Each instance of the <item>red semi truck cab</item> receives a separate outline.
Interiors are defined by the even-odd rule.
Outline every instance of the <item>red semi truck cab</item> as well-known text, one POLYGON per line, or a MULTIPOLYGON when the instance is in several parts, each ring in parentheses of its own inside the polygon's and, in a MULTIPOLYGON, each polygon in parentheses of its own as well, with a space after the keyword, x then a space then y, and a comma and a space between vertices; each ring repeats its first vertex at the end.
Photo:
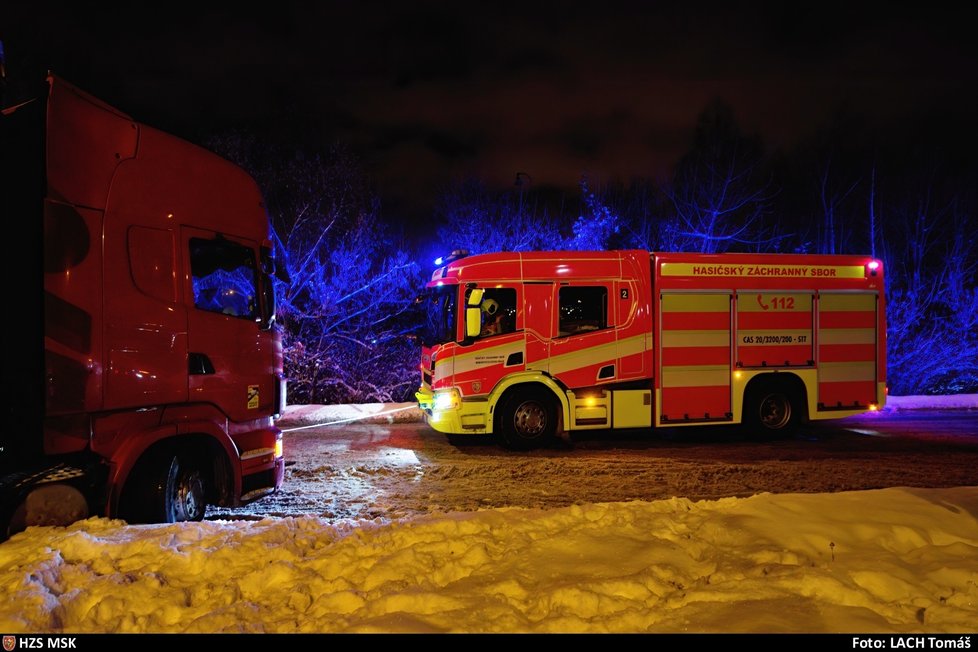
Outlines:
POLYGON ((512 448, 532 447, 564 431, 675 426, 747 424, 761 432, 785 431, 803 420, 832 419, 881 408, 885 401, 885 319, 882 262, 867 256, 824 255, 652 253, 645 251, 493 253, 473 256, 457 255, 435 271, 423 295, 426 307, 418 401, 433 429, 450 434, 498 434, 512 448))
POLYGON ((269 219, 255 181, 238 167, 208 151, 140 123, 51 74, 42 97, 3 111, 6 170, 21 162, 16 178, 5 177, 6 206, 20 226, 29 252, 34 230, 41 235, 36 271, 44 283, 26 283, 24 294, 42 295, 43 345, 36 368, 26 368, 19 429, 2 450, 4 503, 0 510, 7 534, 29 525, 70 521, 90 514, 122 517, 135 522, 167 522, 202 519, 207 504, 238 506, 278 490, 284 474, 281 432, 273 422, 284 406, 281 341, 274 323, 273 259, 269 219))

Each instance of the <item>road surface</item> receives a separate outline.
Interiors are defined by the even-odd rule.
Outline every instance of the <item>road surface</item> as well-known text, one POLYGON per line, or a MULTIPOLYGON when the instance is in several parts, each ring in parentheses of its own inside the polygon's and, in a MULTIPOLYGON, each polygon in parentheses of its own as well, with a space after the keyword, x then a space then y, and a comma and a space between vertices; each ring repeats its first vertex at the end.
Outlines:
POLYGON ((935 488, 978 485, 978 410, 906 411, 863 415, 835 422, 808 425, 792 438, 766 442, 727 428, 676 428, 652 432, 579 434, 548 449, 525 452, 508 451, 481 437, 458 443, 422 424, 336 425, 285 432, 286 479, 282 491, 241 509, 208 508, 208 519, 254 519, 269 516, 315 515, 329 519, 392 519, 437 512, 478 510, 493 507, 560 507, 578 503, 662 499, 679 496, 700 500, 769 492, 820 493, 902 486, 935 488))

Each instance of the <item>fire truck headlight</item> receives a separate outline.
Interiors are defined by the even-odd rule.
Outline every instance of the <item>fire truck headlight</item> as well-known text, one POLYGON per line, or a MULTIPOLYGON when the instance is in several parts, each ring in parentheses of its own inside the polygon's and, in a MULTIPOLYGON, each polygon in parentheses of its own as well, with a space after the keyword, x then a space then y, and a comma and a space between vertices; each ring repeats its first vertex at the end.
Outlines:
POLYGON ((460 404, 460 395, 456 389, 436 392, 433 406, 435 410, 442 410, 457 409, 460 404))

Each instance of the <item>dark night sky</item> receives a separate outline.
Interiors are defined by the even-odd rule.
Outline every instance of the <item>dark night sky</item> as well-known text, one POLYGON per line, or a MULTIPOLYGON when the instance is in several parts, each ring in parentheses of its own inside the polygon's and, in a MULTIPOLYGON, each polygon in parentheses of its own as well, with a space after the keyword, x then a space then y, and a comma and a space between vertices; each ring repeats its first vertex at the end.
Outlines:
POLYGON ((528 2, 380 2, 265 3, 261 12, 175 9, 165 4, 142 5, 143 17, 131 10, 56 8, 44 3, 17 4, 0 11, 0 37, 5 41, 9 74, 44 66, 142 121, 198 142, 227 127, 244 127, 265 138, 297 138, 313 144, 344 140, 361 156, 389 210, 426 212, 440 189, 449 179, 475 175, 501 187, 512 186, 517 171, 529 173, 535 185, 573 188, 583 173, 598 181, 665 175, 688 144, 696 117, 709 101, 719 97, 731 105, 745 131, 760 133, 770 148, 789 147, 810 134, 834 113, 843 109, 893 137, 925 128, 959 148, 974 152, 978 109, 978 59, 973 23, 966 11, 918 3, 880 8, 872 3, 843 9, 824 4, 773 3, 763 12, 722 4, 639 2, 542 3, 528 2))

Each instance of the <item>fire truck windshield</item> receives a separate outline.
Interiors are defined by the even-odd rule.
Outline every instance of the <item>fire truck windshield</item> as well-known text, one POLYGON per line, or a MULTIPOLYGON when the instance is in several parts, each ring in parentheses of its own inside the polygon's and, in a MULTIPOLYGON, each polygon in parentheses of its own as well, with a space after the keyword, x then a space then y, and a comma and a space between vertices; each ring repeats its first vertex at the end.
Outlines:
POLYGON ((430 346, 455 340, 456 317, 457 285, 444 285, 425 289, 421 297, 423 316, 423 323, 421 333, 421 341, 424 346, 430 346))

